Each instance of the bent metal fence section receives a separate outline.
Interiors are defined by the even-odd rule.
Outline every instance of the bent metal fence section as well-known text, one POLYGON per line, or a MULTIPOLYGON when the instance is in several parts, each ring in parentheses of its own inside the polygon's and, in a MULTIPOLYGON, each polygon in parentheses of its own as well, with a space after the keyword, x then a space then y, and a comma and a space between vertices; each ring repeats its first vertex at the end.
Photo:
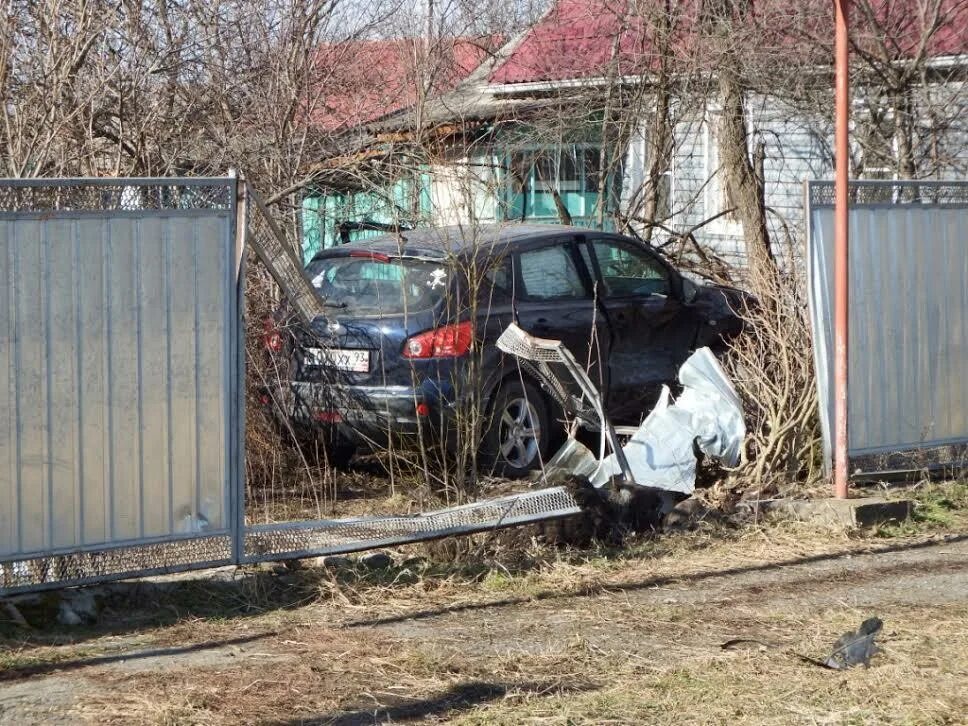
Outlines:
POLYGON ((230 563, 240 548, 236 491, 240 490, 239 309, 241 248, 236 244, 236 179, 89 179, 0 181, 0 593, 230 563))
MULTIPOLYGON (((879 472, 968 463, 968 293, 968 182, 898 182, 858 181, 850 184, 849 241, 849 277, 848 450, 852 471, 879 472)), ((826 462, 829 468, 833 407, 833 182, 810 182, 807 188, 810 301, 826 462)))
POLYGON ((560 486, 517 494, 415 515, 392 516, 294 522, 251 526, 247 528, 245 538, 245 560, 253 562, 269 559, 281 559, 359 551, 373 548, 427 541, 445 537, 483 532, 495 529, 579 514, 581 510, 573 496, 560 486))

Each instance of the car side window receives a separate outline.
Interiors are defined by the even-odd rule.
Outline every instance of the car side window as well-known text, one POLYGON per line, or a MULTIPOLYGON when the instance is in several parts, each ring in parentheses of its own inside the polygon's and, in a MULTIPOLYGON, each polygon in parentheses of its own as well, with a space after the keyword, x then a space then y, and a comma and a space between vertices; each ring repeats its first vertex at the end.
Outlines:
POLYGON ((660 263, 646 253, 626 245, 607 240, 592 240, 591 244, 601 275, 606 295, 614 297, 638 295, 657 295, 669 296, 671 292, 671 285, 668 272, 660 263))
POLYGON ((523 291, 526 297, 537 300, 578 299, 587 297, 586 289, 569 249, 564 243, 519 253, 519 264, 523 291))

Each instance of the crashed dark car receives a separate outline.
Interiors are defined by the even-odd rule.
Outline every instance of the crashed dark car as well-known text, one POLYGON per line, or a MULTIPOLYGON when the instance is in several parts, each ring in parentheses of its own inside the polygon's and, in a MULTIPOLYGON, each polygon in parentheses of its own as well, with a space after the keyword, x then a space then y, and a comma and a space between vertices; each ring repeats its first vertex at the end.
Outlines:
POLYGON ((736 313, 744 294, 729 288, 700 285, 684 277, 649 246, 631 238, 568 226, 519 224, 476 228, 472 236, 457 228, 414 230, 344 245, 318 253, 305 268, 328 310, 307 329, 294 324, 283 307, 266 333, 267 349, 286 364, 277 368, 286 372, 272 400, 288 427, 326 443, 331 461, 343 464, 359 445, 385 446, 390 440, 451 442, 469 401, 481 412, 479 459, 505 476, 520 476, 541 464, 565 434, 556 400, 517 360, 500 352, 493 342, 512 321, 533 335, 563 341, 601 390, 609 418, 616 423, 637 424, 654 403, 663 384, 674 385, 678 368, 698 346, 723 351, 725 341, 742 331, 742 322, 736 313))

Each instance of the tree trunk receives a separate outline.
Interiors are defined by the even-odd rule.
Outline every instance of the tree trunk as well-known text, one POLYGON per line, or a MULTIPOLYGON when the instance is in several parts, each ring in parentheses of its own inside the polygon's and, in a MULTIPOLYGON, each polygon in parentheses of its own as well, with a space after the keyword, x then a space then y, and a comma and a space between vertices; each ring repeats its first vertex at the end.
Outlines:
POLYGON ((742 86, 734 70, 728 67, 720 68, 718 79, 719 94, 722 110, 718 132, 719 154, 725 183, 736 214, 742 225, 748 261, 753 279, 762 279, 763 275, 772 276, 777 270, 767 226, 763 182, 757 175, 749 153, 746 126, 746 112, 742 86))
POLYGON ((907 85, 893 94, 894 130, 894 141, 898 178, 903 179, 915 179, 917 170, 916 166, 913 139, 914 135, 913 124, 912 102, 911 95, 912 90, 910 85, 907 85))
POLYGON ((646 242, 651 242, 654 229, 651 223, 655 222, 659 212, 659 205, 661 194, 661 180, 671 166, 672 134, 670 115, 670 96, 667 79, 660 76, 656 89, 656 104, 648 135, 649 163, 647 175, 647 188, 642 210, 642 216, 649 224, 642 233, 646 242))

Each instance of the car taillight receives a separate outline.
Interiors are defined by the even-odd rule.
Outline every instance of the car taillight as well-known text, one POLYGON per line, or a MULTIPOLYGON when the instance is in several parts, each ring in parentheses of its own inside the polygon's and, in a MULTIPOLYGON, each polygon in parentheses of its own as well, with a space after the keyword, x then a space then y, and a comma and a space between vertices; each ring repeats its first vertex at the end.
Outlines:
POLYGON ((283 338, 281 333, 278 329, 273 319, 270 317, 265 319, 264 324, 264 343, 267 350, 271 352, 280 352, 283 348, 283 338))
POLYGON ((403 358, 420 359, 439 357, 458 357, 467 353, 470 348, 473 338, 473 329, 470 320, 457 324, 449 325, 419 334, 408 339, 405 343, 403 349, 403 358))

